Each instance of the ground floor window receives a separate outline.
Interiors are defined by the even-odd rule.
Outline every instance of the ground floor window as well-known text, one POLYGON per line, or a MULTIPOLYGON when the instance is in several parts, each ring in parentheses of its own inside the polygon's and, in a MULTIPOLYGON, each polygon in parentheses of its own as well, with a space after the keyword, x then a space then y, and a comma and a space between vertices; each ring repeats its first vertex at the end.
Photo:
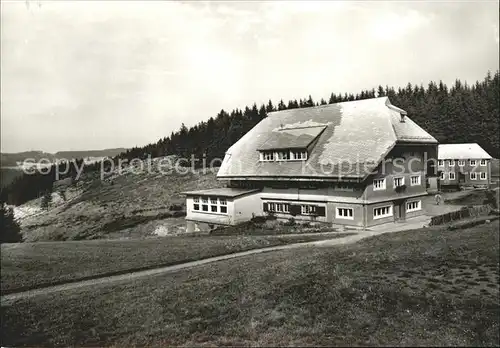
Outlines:
POLYGON ((480 179, 483 180, 487 179, 487 175, 486 172, 481 172, 480 175, 480 179))
POLYGON ((450 172, 449 175, 449 180, 455 180, 456 176, 455 178, 455 173, 454 172, 450 172))
POLYGON ((279 202, 268 202, 264 203, 264 211, 267 211, 277 213, 289 213, 289 209, 290 205, 289 203, 279 202))
POLYGON ((200 211, 200 200, 201 202, 201 211, 205 212, 220 213, 227 213, 227 203, 226 198, 210 197, 193 197, 193 211, 200 211))
POLYGON ((417 201, 415 201, 407 202, 406 206, 406 210, 407 212, 411 212, 421 210, 421 201, 419 200, 417 201))
POLYGON ((476 180, 477 178, 477 176, 475 172, 471 172, 470 175, 470 179, 472 180, 476 180))
POLYGON ((353 209, 351 208, 336 207, 336 218, 347 219, 353 219, 353 209))
POLYGON ((391 206, 387 206, 375 208, 373 210, 373 217, 374 219, 378 219, 392 216, 393 214, 392 204, 391 206))
POLYGON ((301 205, 301 211, 302 215, 312 215, 316 213, 316 206, 314 205, 301 205))

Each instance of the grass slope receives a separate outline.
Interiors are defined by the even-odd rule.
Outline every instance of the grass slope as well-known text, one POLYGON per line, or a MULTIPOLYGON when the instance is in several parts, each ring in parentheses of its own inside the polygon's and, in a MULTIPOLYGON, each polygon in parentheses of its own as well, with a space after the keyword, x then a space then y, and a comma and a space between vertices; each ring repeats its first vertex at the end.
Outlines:
POLYGON ((181 236, 145 239, 141 240, 118 240, 67 242, 45 242, 1 245, 1 291, 11 292, 17 289, 34 288, 49 284, 81 279, 119 272, 149 268, 201 259, 241 251, 265 247, 318 240, 331 239, 351 235, 346 233, 317 236, 288 236, 284 237, 272 236, 247 237, 229 236, 214 237, 202 236, 197 237, 181 236))
POLYGON ((119 285, 104 285, 24 300, 2 307, 1 317, 3 345, 51 345, 124 346, 137 345, 156 346, 179 345, 338 345, 406 345, 497 346, 499 339, 498 273, 499 269, 499 224, 495 223, 462 230, 451 231, 437 229, 400 232, 371 238, 356 244, 338 247, 292 250, 258 255, 207 265, 190 270, 119 285))
POLYGON ((75 240, 130 237, 134 238, 152 235, 156 228, 161 225, 169 227, 184 226, 185 222, 183 218, 171 221, 169 207, 174 204, 185 205, 185 198, 180 193, 184 191, 215 187, 220 187, 223 183, 216 181, 215 172, 182 174, 170 173, 162 174, 154 171, 150 173, 144 171, 135 173, 126 173, 114 177, 111 183, 110 179, 102 180, 98 177, 85 178, 85 182, 81 183, 82 190, 76 198, 65 204, 36 216, 23 219, 21 223, 22 231, 26 241, 75 240))

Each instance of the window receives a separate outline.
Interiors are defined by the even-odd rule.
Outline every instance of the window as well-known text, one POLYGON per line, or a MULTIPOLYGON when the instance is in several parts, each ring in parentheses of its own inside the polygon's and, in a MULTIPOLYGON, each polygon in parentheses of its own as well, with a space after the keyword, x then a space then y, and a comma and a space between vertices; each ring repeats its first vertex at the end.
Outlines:
POLYGON ((480 175, 480 179, 482 180, 486 180, 487 178, 487 173, 485 172, 481 172, 480 175))
POLYGON ((260 151, 260 161, 275 161, 275 160, 279 161, 302 160, 307 160, 307 150, 290 150, 281 150, 276 152, 272 151, 260 151))
POLYGON ((307 151, 293 151, 291 152, 292 156, 291 159, 298 160, 306 160, 307 158, 307 151))
POLYGON ((421 185, 421 176, 419 175, 414 175, 416 176, 411 176, 410 180, 411 184, 411 186, 421 185))
POLYGON ((274 152, 270 151, 264 151, 266 152, 261 152, 261 161, 274 161, 274 152))
POLYGON ((316 213, 316 206, 312 205, 301 205, 301 211, 302 215, 312 215, 316 213))
POLYGON ((348 219, 352 220, 353 218, 353 209, 351 208, 344 208, 338 207, 336 210, 336 218, 343 219, 348 219))
POLYGON ((404 177, 397 177, 393 179, 394 181, 394 187, 398 187, 404 185, 404 177))
POLYGON ((195 197, 194 200, 193 210, 200 211, 200 206, 199 202, 201 198, 201 211, 205 212, 216 213, 227 213, 227 202, 225 198, 211 197, 195 197))
POLYGON ((471 172, 470 175, 470 179, 472 180, 476 180, 477 178, 477 174, 475 172, 471 172))
POLYGON ((480 162, 480 166, 487 166, 487 160, 485 159, 481 159, 480 162))
POLYGON ((470 166, 476 166, 477 165, 476 160, 470 160, 469 162, 470 166))
POLYGON ((458 160, 458 166, 465 166, 465 160, 458 160))
POLYGON ((289 152, 287 151, 281 151, 277 153, 277 157, 279 161, 284 161, 285 159, 285 161, 289 159, 289 152))
POLYGON ((276 204, 272 202, 268 204, 268 207, 269 211, 274 212, 276 211, 276 204))
POLYGON ((449 180, 455 180, 456 179, 455 174, 454 172, 450 172, 449 175, 449 180))
POLYGON ((373 219, 378 219, 392 216, 392 206, 386 206, 382 207, 374 208, 373 213, 373 219))
POLYGON ((287 203, 272 203, 275 208, 275 210, 273 211, 280 213, 288 213, 289 211, 289 204, 287 203))
POLYGON ((442 166, 441 167, 445 164, 443 162, 445 161, 441 160, 438 160, 438 166, 442 166))
POLYGON ((386 188, 386 182, 385 178, 381 179, 374 179, 373 182, 373 189, 374 191, 381 190, 385 190, 386 188))
POLYGON ((407 212, 411 212, 421 210, 421 201, 419 200, 417 201, 415 201, 407 202, 406 206, 406 210, 407 212))
POLYGON ((347 184, 338 183, 340 184, 336 184, 335 189, 339 191, 354 191, 354 187, 351 186, 347 184))
POLYGON ((451 166, 455 166, 455 161, 453 160, 448 160, 448 165, 451 166))
POLYGON ((443 180, 445 179, 445 173, 444 172, 440 172, 440 179, 443 180))

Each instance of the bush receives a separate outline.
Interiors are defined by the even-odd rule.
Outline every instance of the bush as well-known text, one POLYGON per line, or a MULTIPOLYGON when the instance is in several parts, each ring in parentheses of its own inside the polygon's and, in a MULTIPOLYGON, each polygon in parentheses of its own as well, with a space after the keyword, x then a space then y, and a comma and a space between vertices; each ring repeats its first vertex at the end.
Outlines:
POLYGON ((172 211, 180 211, 184 210, 183 206, 179 204, 172 204, 171 206, 170 204, 169 210, 172 211))
POLYGON ((485 197, 483 203, 483 204, 487 204, 491 205, 494 209, 498 209, 498 203, 495 191, 491 190, 490 190, 485 193, 485 197))
POLYGON ((294 217, 290 218, 282 225, 287 226, 295 226, 296 224, 296 222, 294 218, 292 218, 294 217))
POLYGON ((250 220, 252 223, 257 224, 261 224, 265 223, 268 219, 268 216, 253 216, 250 220))

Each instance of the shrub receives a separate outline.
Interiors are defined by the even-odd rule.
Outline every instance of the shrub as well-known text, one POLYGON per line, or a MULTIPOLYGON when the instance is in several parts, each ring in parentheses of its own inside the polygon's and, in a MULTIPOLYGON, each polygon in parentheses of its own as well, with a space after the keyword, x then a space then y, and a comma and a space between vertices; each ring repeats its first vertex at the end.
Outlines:
POLYGON ((266 222, 268 220, 268 216, 253 216, 250 221, 253 223, 257 224, 261 224, 266 222))
POLYGON ((294 217, 290 218, 282 225, 287 226, 295 226, 296 224, 296 222, 294 218, 292 218, 294 217))
POLYGON ((184 210, 183 206, 179 204, 172 204, 171 206, 170 204, 169 210, 172 211, 180 211, 184 210))
POLYGON ((267 220, 276 220, 277 218, 274 212, 270 211, 267 211, 266 214, 267 220))

